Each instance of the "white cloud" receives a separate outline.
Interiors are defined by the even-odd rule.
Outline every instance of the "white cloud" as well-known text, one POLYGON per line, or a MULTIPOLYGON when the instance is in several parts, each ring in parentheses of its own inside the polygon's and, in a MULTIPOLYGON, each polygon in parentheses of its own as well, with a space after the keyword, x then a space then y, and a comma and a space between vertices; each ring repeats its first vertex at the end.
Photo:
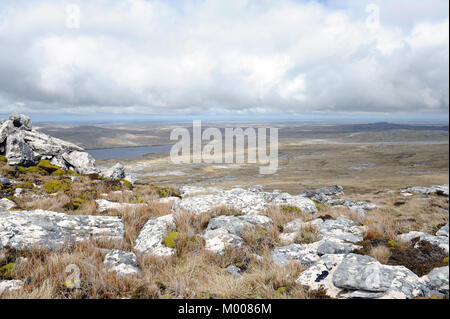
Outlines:
POLYGON ((380 9, 380 26, 375 30, 365 24, 367 17, 366 6, 370 1, 329 1, 325 4, 311 1, 194 0, 181 2, 132 0, 72 1, 80 7, 80 29, 66 28, 66 1, 18 1, 4 0, 0 12, 0 113, 8 113, 15 109, 29 113, 88 113, 203 114, 288 114, 358 112, 447 113, 449 104, 448 80, 449 40, 448 0, 434 0, 426 7, 422 1, 373 1, 380 9))

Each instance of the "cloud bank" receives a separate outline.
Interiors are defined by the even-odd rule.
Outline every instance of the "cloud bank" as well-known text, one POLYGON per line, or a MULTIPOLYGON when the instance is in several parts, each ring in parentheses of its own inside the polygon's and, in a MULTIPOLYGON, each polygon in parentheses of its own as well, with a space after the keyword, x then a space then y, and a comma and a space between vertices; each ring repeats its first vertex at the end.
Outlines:
POLYGON ((116 0, 86 1, 24 1, 3 0, 0 9, 0 113, 8 113, 14 110, 32 114, 170 114, 175 115, 210 114, 257 115, 340 114, 369 113, 447 114, 449 107, 449 4, 447 0, 372 1, 352 0, 305 1, 201 0, 172 1, 116 0))

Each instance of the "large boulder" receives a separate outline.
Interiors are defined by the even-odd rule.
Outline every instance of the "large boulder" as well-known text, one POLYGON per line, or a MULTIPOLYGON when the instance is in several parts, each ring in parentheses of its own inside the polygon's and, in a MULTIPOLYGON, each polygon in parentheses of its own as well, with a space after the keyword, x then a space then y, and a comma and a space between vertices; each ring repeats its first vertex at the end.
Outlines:
POLYGON ((127 276, 137 274, 141 271, 138 266, 138 262, 135 254, 131 252, 127 252, 119 250, 110 250, 106 255, 103 264, 105 268, 109 271, 115 272, 118 276, 127 276))
POLYGON ((9 165, 16 165, 27 166, 35 164, 36 159, 35 158, 34 153, 30 146, 25 142, 23 132, 18 131, 9 135, 6 140, 6 149, 5 149, 7 161, 9 165))
POLYGON ((69 163, 74 168, 77 173, 82 174, 90 174, 99 173, 99 171, 95 165, 95 159, 89 154, 85 152, 79 151, 74 151, 70 153, 65 153, 62 155, 63 159, 69 163))
POLYGON ((154 219, 150 219, 144 226, 136 240, 136 243, 134 248, 137 253, 141 255, 146 254, 150 254, 161 257, 170 256, 174 254, 175 250, 172 248, 166 247, 163 242, 166 236, 170 231, 175 229, 175 221, 174 217, 171 213, 170 215, 165 215, 154 219))

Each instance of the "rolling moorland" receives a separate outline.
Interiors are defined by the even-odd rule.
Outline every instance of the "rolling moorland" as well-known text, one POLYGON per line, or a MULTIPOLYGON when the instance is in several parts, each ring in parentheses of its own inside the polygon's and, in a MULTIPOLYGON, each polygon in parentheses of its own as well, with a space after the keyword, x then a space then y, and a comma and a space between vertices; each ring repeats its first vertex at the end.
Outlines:
MULTIPOLYGON (((279 170, 273 175, 259 175, 257 165, 216 164, 172 164, 166 150, 132 158, 108 158, 94 161, 88 150, 174 144, 169 139, 171 129, 178 126, 190 128, 191 123, 111 123, 79 126, 32 123, 25 115, 13 114, 0 128, 1 155, 0 160, 1 192, 0 215, 0 297, 5 298, 400 298, 448 298, 448 125, 352 124, 238 123, 243 127, 273 126, 279 128, 279 170)), ((228 127, 230 123, 207 123, 205 127, 228 127)))

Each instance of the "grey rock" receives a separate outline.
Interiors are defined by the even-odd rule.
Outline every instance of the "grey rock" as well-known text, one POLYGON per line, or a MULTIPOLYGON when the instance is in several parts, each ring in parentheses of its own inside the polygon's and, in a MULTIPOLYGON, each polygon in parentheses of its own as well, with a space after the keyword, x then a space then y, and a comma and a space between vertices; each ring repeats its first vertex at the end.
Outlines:
POLYGON ((120 179, 125 178, 126 174, 125 169, 123 165, 119 163, 118 163, 109 169, 104 171, 102 174, 104 177, 114 179, 120 179))
POLYGON ((110 271, 112 271, 121 276, 127 276, 137 274, 140 272, 137 259, 134 253, 130 252, 127 252, 119 250, 110 250, 106 255, 103 263, 106 268, 110 271))
POLYGON ((401 190, 404 193, 410 193, 421 194, 423 195, 435 193, 442 196, 449 196, 449 187, 448 183, 443 185, 434 185, 429 187, 425 187, 417 186, 401 190))
MULTIPOLYGON (((5 142, 6 138, 11 134, 16 131, 16 129, 13 124, 12 121, 6 121, 1 124, 0 125, 0 144, 5 142)), ((0 151, 3 152, 6 150, 2 149, 0 151)))
POLYGON ((301 218, 297 218, 288 223, 286 223, 283 227, 283 231, 292 233, 293 232, 298 232, 301 228, 303 223, 301 218))
POLYGON ((430 291, 436 291, 444 295, 448 295, 449 291, 449 266, 443 266, 445 267, 436 268, 426 275, 421 278, 424 283, 425 283, 430 291))
POLYGON ((84 149, 72 143, 50 136, 38 131, 33 130, 24 132, 24 139, 26 142, 35 153, 39 155, 40 158, 50 159, 54 156, 60 156, 65 153, 69 153, 75 151, 84 152, 84 149))
POLYGON ((10 115, 9 120, 13 123, 14 127, 15 127, 30 131, 32 128, 32 123, 29 117, 25 115, 15 112, 10 115))
POLYGON ((319 259, 310 267, 306 270, 302 272, 296 281, 297 283, 308 287, 312 290, 317 290, 321 288, 325 289, 328 296, 335 298, 342 290, 334 285, 332 279, 334 273, 337 267, 342 261, 345 255, 341 254, 334 254, 332 255, 324 255, 319 259))
POLYGON ((336 241, 344 241, 348 242, 355 243, 359 242, 363 240, 363 235, 364 227, 358 226, 353 221, 343 217, 339 217, 335 220, 326 220, 320 224, 319 231, 320 235, 325 239, 328 239, 336 241))
POLYGON ((104 212, 108 210, 112 210, 129 209, 134 209, 139 207, 146 206, 146 204, 139 204, 121 203, 113 202, 103 199, 99 199, 95 201, 98 207, 97 210, 100 212, 104 212))
POLYGON ((16 204, 12 201, 6 198, 2 198, 1 200, 0 198, 0 211, 4 210, 2 211, 8 210, 12 208, 16 207, 16 204))
POLYGON ((228 267, 227 266, 226 271, 229 273, 236 279, 242 277, 241 273, 240 275, 241 269, 236 266, 232 265, 228 267))
POLYGON ((242 216, 221 216, 211 219, 208 225, 207 230, 213 230, 221 228, 225 229, 230 233, 238 236, 242 236, 242 232, 245 228, 255 226, 266 228, 270 228, 273 224, 272 220, 268 217, 259 215, 244 215, 242 216))
POLYGON ((291 260, 296 261, 306 266, 310 266, 320 258, 317 253, 318 242, 310 244, 292 244, 287 246, 275 248, 271 253, 274 263, 280 266, 286 266, 291 260))
POLYGON ((73 151, 70 153, 65 153, 61 156, 73 167, 74 167, 75 171, 80 174, 88 174, 99 173, 99 170, 95 166, 95 161, 93 157, 89 154, 85 152, 79 151, 73 151))
POLYGON ((164 245, 163 242, 167 234, 175 229, 175 221, 174 217, 171 213, 170 215, 165 215, 154 219, 150 219, 144 226, 136 240, 136 244, 134 248, 138 254, 150 254, 161 257, 170 256, 174 254, 175 250, 164 245))
POLYGON ((99 238, 123 240, 124 234, 124 227, 122 222, 119 217, 109 216, 71 215, 42 210, 32 210, 30 211, 0 211, 0 248, 8 246, 15 249, 38 248, 57 249, 61 248, 66 244, 70 244, 77 242, 94 238, 99 238))
POLYGON ((24 139, 23 133, 20 131, 11 134, 7 137, 6 142, 6 149, 5 149, 7 161, 8 165, 17 165, 28 166, 34 164, 36 160, 32 149, 27 144, 24 139))
POLYGON ((23 288, 23 282, 20 280, 0 280, 0 295, 3 293, 10 292, 15 290, 19 290, 23 288))
POLYGON ((354 290, 362 290, 372 292, 385 292, 390 288, 393 278, 392 273, 384 267, 372 257, 354 254, 348 254, 339 265, 333 275, 333 284, 338 288, 354 290))
POLYGON ((322 196, 327 196, 327 197, 335 195, 339 195, 343 194, 343 187, 339 185, 334 185, 332 186, 319 188, 314 190, 307 190, 305 191, 300 195, 305 196, 311 198, 315 196, 319 195, 318 199, 322 196))
POLYGON ((449 237, 449 224, 446 225, 439 229, 439 230, 436 234, 436 236, 444 236, 449 237))
POLYGON ((320 241, 317 250, 318 255, 335 254, 346 254, 354 251, 363 247, 359 246, 358 246, 351 243, 347 243, 339 241, 329 240, 325 239, 320 241))
POLYGON ((12 185, 13 181, 9 179, 2 176, 0 176, 0 185, 12 185))
POLYGON ((201 235, 205 240, 205 250, 213 252, 219 254, 223 254, 227 248, 236 249, 243 248, 244 242, 242 238, 229 232, 226 228, 219 228, 212 230, 207 230, 201 235))

